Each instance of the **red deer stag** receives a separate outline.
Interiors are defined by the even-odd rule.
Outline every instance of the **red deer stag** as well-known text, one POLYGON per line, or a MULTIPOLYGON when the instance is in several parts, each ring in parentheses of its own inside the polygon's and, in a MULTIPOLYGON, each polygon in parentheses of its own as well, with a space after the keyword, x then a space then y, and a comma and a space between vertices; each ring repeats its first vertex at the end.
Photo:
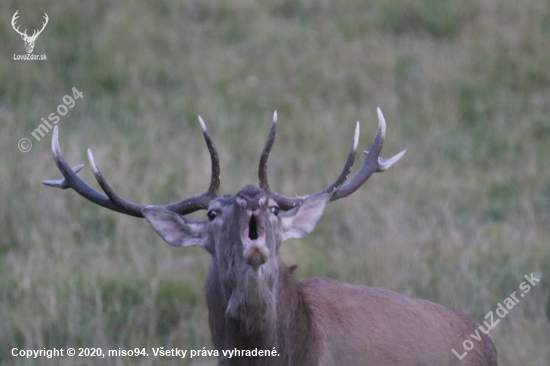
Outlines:
POLYGON ((358 123, 344 169, 334 183, 318 193, 300 197, 288 197, 271 191, 267 177, 267 161, 275 137, 276 111, 269 136, 260 158, 259 171, 259 187, 248 185, 232 196, 219 196, 220 175, 219 158, 203 121, 199 118, 211 157, 212 171, 210 185, 207 191, 170 204, 153 206, 135 204, 120 197, 109 185, 95 163, 92 153, 88 150, 89 160, 96 179, 105 194, 99 193, 76 175, 83 165, 71 169, 61 154, 56 126, 53 133, 52 144, 54 159, 64 178, 43 183, 57 188, 71 188, 85 198, 100 206, 136 217, 145 217, 159 235, 171 245, 180 247, 201 246, 212 255, 206 287, 210 329, 214 345, 219 351, 219 365, 276 365, 307 366, 324 365, 353 366, 415 365, 434 366, 457 365, 497 365, 496 350, 488 334, 478 332, 478 325, 461 312, 421 299, 413 299, 385 289, 351 285, 327 278, 316 278, 299 281, 295 280, 292 269, 284 264, 278 254, 279 247, 285 239, 306 237, 313 230, 328 203, 352 194, 375 172, 384 171, 400 159, 404 151, 388 160, 379 157, 384 139, 386 127, 383 115, 378 108, 379 126, 377 135, 359 171, 345 184, 355 158, 359 133, 358 123), (479 340, 461 361, 451 350, 462 350, 463 343, 473 333, 479 334, 479 340), (276 355, 262 356, 246 356, 227 352, 236 350, 276 350, 276 355), (200 209, 207 210, 208 221, 200 221, 184 216, 200 209))

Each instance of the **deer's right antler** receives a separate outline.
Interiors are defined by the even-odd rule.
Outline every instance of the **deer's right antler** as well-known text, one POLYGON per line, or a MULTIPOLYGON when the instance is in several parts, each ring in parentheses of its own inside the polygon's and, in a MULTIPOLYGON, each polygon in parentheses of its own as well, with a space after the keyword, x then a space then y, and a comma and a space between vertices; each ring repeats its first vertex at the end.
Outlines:
POLYGON ((220 176, 219 158, 202 118, 199 116, 200 121, 204 136, 211 158, 212 174, 209 188, 206 192, 186 198, 180 201, 163 205, 142 205, 133 203, 122 198, 111 188, 95 163, 91 150, 88 148, 88 156, 95 178, 105 194, 103 194, 90 186, 76 174, 83 168, 83 164, 79 165, 72 169, 70 167, 65 160, 60 149, 58 139, 58 126, 54 127, 52 139, 52 150, 55 162, 64 178, 57 180, 50 180, 42 181, 45 185, 62 189, 71 188, 83 197, 96 204, 114 211, 137 217, 143 217, 141 211, 143 208, 150 207, 164 209, 184 215, 202 209, 207 209, 211 201, 219 196, 220 176))

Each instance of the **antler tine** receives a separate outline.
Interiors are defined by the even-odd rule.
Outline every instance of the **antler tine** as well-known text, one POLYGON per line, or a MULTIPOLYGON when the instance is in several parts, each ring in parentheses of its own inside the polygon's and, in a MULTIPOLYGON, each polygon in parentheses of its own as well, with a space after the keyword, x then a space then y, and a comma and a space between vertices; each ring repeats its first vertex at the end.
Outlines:
POLYGON ((346 163, 339 177, 328 187, 321 191, 315 194, 322 194, 327 193, 332 196, 334 192, 338 190, 346 180, 350 173, 353 166, 356 154, 358 143, 360 128, 359 122, 357 122, 352 145, 350 149, 346 163))
MULTIPOLYGON (((382 172, 387 170, 395 163, 405 154, 406 150, 402 151, 391 158, 389 159, 384 159, 380 157, 378 157, 378 162, 380 166, 376 171, 377 172, 382 172)), ((365 150, 362 152, 366 155, 368 155, 369 151, 365 150)))
POLYGON ((18 10, 17 10, 12 17, 12 19, 11 23, 13 28, 17 31, 17 29, 15 29, 15 25, 16 21, 19 16, 18 14, 18 10))
POLYGON ((359 170, 350 181, 338 189, 331 197, 331 201, 348 196, 354 192, 369 179, 374 172, 381 172, 387 170, 405 154, 406 150, 404 150, 390 159, 383 159, 379 157, 385 137, 386 127, 385 119, 380 108, 377 108, 379 123, 378 132, 370 149, 370 153, 366 151, 365 152, 367 156, 359 170))
POLYGON ((200 115, 198 117, 209 152, 211 157, 211 181, 207 193, 216 198, 219 194, 219 189, 221 181, 220 171, 219 158, 217 151, 214 146, 207 129, 205 124, 200 115))
MULTIPOLYGON (((344 167, 340 175, 333 183, 323 190, 316 193, 313 195, 319 195, 327 193, 333 195, 345 181, 351 171, 355 158, 358 145, 359 133, 360 129, 359 122, 357 123, 351 147, 344 167)), ((281 209, 288 210, 303 202, 309 196, 295 197, 286 197, 274 192, 270 192, 270 196, 275 200, 281 209)))
POLYGON ((266 192, 270 192, 267 174, 267 164, 270 152, 273 145, 276 133, 277 119, 277 112, 275 109, 273 116, 273 118, 269 135, 261 155, 259 166, 259 184, 260 188, 266 192))
POLYGON ((183 200, 174 203, 163 205, 142 205, 133 203, 124 199, 117 194, 109 185, 96 164, 92 152, 88 148, 88 157, 95 177, 98 183, 106 195, 99 192, 90 186, 75 174, 82 169, 83 164, 71 169, 62 156, 58 140, 58 126, 54 127, 52 139, 52 149, 55 161, 64 178, 59 180, 47 180, 42 183, 46 185, 63 189, 67 188, 71 188, 83 197, 100 206, 135 217, 143 217, 142 209, 149 207, 159 208, 175 212, 184 215, 202 209, 206 209, 211 201, 218 196, 220 181, 220 177, 219 158, 208 133, 201 118, 201 123, 208 148, 210 152, 212 163, 212 176, 210 186, 207 192, 189 197, 183 200))
MULTIPOLYGON (((71 188, 66 179, 62 178, 63 179, 55 180, 46 180, 42 182, 45 185, 57 188, 64 189, 71 188)), ((79 164, 81 165, 76 166, 72 169, 74 173, 77 173, 81 171, 84 166, 84 164, 79 164)))
POLYGON ((115 211, 125 213, 111 202, 108 197, 91 187, 84 181, 75 174, 84 166, 80 165, 72 169, 69 166, 62 155, 58 140, 58 126, 55 125, 52 136, 52 150, 55 162, 59 170, 63 174, 64 178, 59 180, 49 180, 43 181, 43 184, 63 189, 71 188, 83 197, 96 204, 115 211))
POLYGON ((93 171, 95 177, 98 183, 109 199, 113 204, 120 208, 122 212, 132 216, 139 217, 144 217, 141 213, 141 209, 147 207, 142 205, 137 204, 127 201, 118 195, 109 185, 103 176, 96 164, 92 152, 90 148, 87 151, 89 161, 93 171))

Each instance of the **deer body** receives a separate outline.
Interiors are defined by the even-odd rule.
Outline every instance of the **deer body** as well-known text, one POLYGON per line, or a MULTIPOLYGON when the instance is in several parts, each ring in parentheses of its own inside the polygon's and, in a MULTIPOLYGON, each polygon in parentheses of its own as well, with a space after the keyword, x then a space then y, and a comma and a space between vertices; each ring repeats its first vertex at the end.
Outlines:
MULTIPOLYGON (((409 298, 388 290, 363 286, 350 285, 328 278, 317 278, 296 282, 286 267, 285 273, 279 283, 280 296, 276 299, 277 317, 270 318, 268 324, 259 324, 265 327, 246 334, 246 319, 227 319, 225 315, 227 304, 208 297, 210 325, 216 349, 277 349, 280 356, 268 359, 264 357, 250 357, 220 358, 220 365, 253 365, 334 366, 347 365, 351 366, 422 365, 496 365, 496 353, 490 337, 480 332, 482 339, 462 362, 449 350, 458 348, 474 332, 478 325, 459 312, 428 301, 409 298)), ((249 317, 260 318, 264 315, 259 308, 248 306, 249 317)), ((207 291, 211 290, 208 282, 207 291)))
POLYGON ((489 335, 477 331, 478 325, 462 313, 425 300, 410 298, 385 289, 352 285, 326 278, 315 278, 299 282, 294 279, 292 267, 287 267, 279 256, 280 245, 287 239, 304 237, 312 232, 329 202, 353 194, 373 173, 386 170, 402 156, 403 152, 387 160, 379 157, 385 133, 385 121, 379 109, 379 130, 374 142, 358 172, 344 185, 354 161, 359 132, 357 127, 345 167, 335 182, 325 189, 309 196, 287 197, 271 191, 267 179, 267 160, 275 135, 276 117, 275 113, 270 134, 260 160, 260 186, 247 185, 234 196, 219 196, 219 167, 218 156, 202 120, 203 131, 212 159, 212 179, 207 192, 168 205, 144 206, 129 202, 118 196, 108 184, 96 165, 89 149, 88 154, 95 176, 105 195, 90 187, 76 175, 82 166, 70 169, 59 150, 57 125, 52 136, 54 159, 65 178, 55 181, 44 181, 46 185, 62 188, 71 188, 92 202, 110 209, 146 219, 157 233, 169 244, 180 247, 201 246, 211 254, 212 258, 206 285, 206 295, 209 313, 209 324, 214 345, 219 352, 219 364, 223 366, 394 366, 453 366, 497 366, 496 351, 489 335), (450 349, 461 349, 463 342, 475 332, 481 338, 461 361, 450 349), (276 351, 276 356, 228 356, 224 351, 253 349, 276 351), (208 222, 193 219, 184 215, 199 209, 207 210, 208 222))
POLYGON ((449 350, 454 349, 462 349, 462 343, 474 333, 478 325, 463 314, 435 303, 420 299, 413 299, 385 289, 346 284, 327 278, 316 278, 302 282, 305 296, 311 307, 321 340, 322 357, 317 365, 371 365, 375 366, 398 365, 402 366, 425 365, 449 366, 454 365, 497 365, 496 351, 490 337, 480 332, 482 339, 468 355, 461 361, 449 350))

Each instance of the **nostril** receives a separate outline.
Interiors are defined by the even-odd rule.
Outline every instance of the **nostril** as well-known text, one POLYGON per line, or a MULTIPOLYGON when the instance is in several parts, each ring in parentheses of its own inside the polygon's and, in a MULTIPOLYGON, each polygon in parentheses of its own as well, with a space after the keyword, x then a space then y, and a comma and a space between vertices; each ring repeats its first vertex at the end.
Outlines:
POLYGON ((245 208, 246 208, 247 204, 247 203, 246 199, 243 198, 239 196, 236 197, 236 202, 240 207, 245 208))
POLYGON ((249 224, 249 237, 251 240, 255 240, 258 239, 257 224, 256 220, 254 215, 252 215, 249 224))

